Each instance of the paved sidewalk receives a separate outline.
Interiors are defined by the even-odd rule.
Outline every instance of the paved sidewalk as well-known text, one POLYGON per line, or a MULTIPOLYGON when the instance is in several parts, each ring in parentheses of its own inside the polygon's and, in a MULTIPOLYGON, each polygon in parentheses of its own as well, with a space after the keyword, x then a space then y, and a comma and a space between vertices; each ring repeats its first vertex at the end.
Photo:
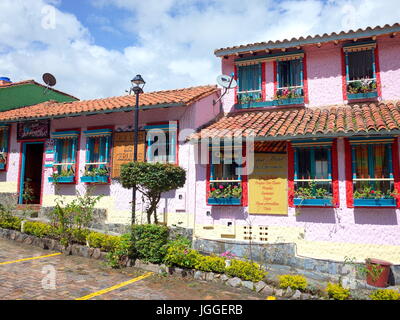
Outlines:
MULTIPOLYGON (((58 255, 25 261, 13 262, 22 259, 52 255, 57 252, 44 250, 10 241, 0 240, 0 300, 72 300, 86 296, 104 289, 109 288, 149 273, 145 271, 133 268, 114 270, 104 265, 104 262, 73 256, 58 255), (3 262, 10 262, 8 265, 3 262)), ((244 289, 234 289, 221 284, 208 283, 171 277, 164 277, 157 275, 152 275, 112 291, 92 298, 90 300, 192 300, 233 300, 246 300, 265 299, 265 297, 244 289)))

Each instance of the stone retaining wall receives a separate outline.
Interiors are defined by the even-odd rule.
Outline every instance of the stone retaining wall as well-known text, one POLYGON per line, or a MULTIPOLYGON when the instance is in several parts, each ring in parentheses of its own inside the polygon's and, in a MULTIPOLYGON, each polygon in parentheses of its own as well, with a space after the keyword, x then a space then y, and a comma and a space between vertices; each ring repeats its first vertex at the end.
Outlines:
MULTIPOLYGON (((296 244, 292 243, 274 244, 260 244, 254 243, 250 246, 248 242, 241 241, 196 239, 193 242, 194 249, 206 254, 220 254, 224 252, 229 251, 241 258, 250 258, 259 263, 267 266, 270 264, 288 266, 307 271, 303 274, 310 277, 314 274, 321 278, 325 273, 327 281, 333 276, 344 278, 344 282, 352 283, 348 286, 358 288, 370 288, 356 271, 354 266, 347 265, 343 262, 310 258, 298 256, 296 252, 296 244)), ((390 285, 400 285, 400 265, 395 265, 391 267, 390 285)))

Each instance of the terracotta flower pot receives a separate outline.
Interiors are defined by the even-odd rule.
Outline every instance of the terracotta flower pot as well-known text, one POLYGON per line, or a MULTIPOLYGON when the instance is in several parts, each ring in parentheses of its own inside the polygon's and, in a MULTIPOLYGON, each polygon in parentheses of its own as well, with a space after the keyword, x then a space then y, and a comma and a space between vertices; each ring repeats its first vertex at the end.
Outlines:
POLYGON ((367 283, 372 286, 384 288, 388 286, 388 282, 389 278, 390 270, 392 263, 386 261, 375 259, 368 259, 366 262, 366 266, 369 271, 367 274, 367 283), (373 269, 377 270, 381 270, 381 273, 377 277, 375 280, 374 277, 370 274, 373 273, 373 269))

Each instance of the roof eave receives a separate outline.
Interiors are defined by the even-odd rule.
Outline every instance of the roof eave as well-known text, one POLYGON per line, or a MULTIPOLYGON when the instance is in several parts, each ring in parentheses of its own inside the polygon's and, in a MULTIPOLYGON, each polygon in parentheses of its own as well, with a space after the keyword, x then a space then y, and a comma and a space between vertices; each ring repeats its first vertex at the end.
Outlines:
POLYGON ((380 29, 366 29, 366 30, 350 32, 343 34, 325 35, 308 38, 301 40, 289 41, 284 43, 280 42, 279 43, 275 42, 263 44, 245 46, 241 48, 231 48, 220 50, 219 49, 215 51, 215 55, 218 57, 228 56, 247 52, 252 51, 262 51, 267 49, 271 50, 276 49, 286 49, 294 47, 307 45, 319 43, 326 43, 339 40, 353 40, 355 35, 360 38, 364 38, 376 36, 380 36, 396 32, 400 32, 400 25, 393 26, 380 29))

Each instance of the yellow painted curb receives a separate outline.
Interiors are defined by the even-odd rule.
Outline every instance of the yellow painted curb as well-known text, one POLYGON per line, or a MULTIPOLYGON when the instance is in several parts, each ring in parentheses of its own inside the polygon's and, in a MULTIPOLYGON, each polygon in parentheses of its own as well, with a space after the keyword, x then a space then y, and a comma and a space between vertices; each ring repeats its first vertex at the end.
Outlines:
POLYGON ((5 262, 0 262, 0 265, 6 265, 21 262, 27 261, 40 259, 52 257, 57 256, 62 254, 60 253, 57 253, 49 255, 34 257, 28 258, 17 260, 5 262))
POLYGON ((145 274, 136 278, 130 280, 116 285, 99 291, 80 298, 74 299, 77 300, 88 300, 94 297, 99 296, 104 294, 115 290, 133 283, 144 279, 154 274, 153 272, 149 272, 145 274))

